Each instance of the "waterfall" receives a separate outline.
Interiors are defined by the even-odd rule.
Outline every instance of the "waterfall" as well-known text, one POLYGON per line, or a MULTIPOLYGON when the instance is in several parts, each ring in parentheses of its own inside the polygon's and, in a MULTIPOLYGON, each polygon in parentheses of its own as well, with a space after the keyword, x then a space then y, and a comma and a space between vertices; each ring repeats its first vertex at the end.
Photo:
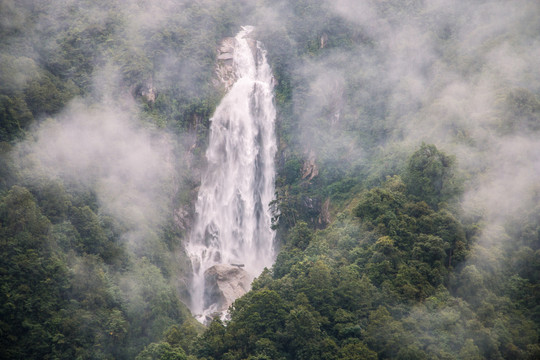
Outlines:
POLYGON ((275 110, 273 102, 273 80, 271 70, 266 60, 265 52, 260 43, 248 38, 252 28, 246 26, 235 36, 232 62, 236 80, 222 100, 211 119, 209 142, 206 154, 207 168, 203 174, 196 204, 196 218, 187 249, 193 265, 193 275, 191 291, 191 309, 194 314, 204 317, 220 309, 209 297, 204 273, 218 263, 240 268, 249 274, 248 288, 252 279, 260 274, 264 268, 272 265, 274 258, 274 232, 271 228, 271 214, 269 206, 274 197, 274 158, 276 151, 276 141, 274 132, 275 110))

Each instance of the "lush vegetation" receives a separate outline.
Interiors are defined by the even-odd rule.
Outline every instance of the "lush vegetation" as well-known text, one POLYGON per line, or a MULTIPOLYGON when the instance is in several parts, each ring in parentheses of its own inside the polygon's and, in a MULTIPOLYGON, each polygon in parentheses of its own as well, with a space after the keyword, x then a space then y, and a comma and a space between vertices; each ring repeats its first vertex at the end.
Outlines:
POLYGON ((345 1, 244 2, 210 1, 187 2, 93 1, 0 1, 0 358, 13 359, 417 359, 540 359, 540 209, 538 202, 536 139, 540 130, 540 88, 528 48, 538 42, 537 6, 523 0, 524 13, 507 11, 509 6, 494 0, 448 10, 419 1, 380 1, 365 7, 345 1), (276 80, 277 128, 279 143, 274 226, 281 246, 274 266, 255 280, 251 291, 233 304, 226 324, 216 319, 206 329, 194 320, 184 304, 189 270, 183 248, 203 158, 210 117, 223 92, 213 83, 216 48, 223 37, 231 36, 245 23, 258 24, 257 37, 264 42, 276 80), (35 128, 59 118, 75 99, 91 109, 113 102, 129 108, 140 128, 172 134, 176 186, 150 185, 168 190, 167 217, 156 224, 126 221, 104 207, 96 187, 66 177, 32 173, 34 157, 25 154, 20 145, 35 138, 35 128), (134 247, 127 239, 136 232, 144 246, 134 247))
POLYGON ((259 277, 248 295, 236 301, 231 311, 233 319, 225 326, 217 319, 199 342, 198 355, 210 359, 369 359, 386 358, 409 359, 495 359, 534 358, 539 355, 540 348, 537 343, 538 317, 516 305, 516 301, 531 301, 539 279, 521 278, 518 264, 525 251, 532 258, 531 250, 523 244, 504 249, 485 248, 475 243, 479 224, 460 219, 460 213, 452 209, 446 191, 458 195, 455 190, 444 186, 434 193, 428 190, 425 196, 418 196, 417 187, 420 182, 429 189, 451 182, 451 161, 444 165, 442 159, 450 160, 431 145, 424 145, 411 156, 404 176, 406 182, 399 176, 390 177, 380 186, 363 191, 335 221, 324 230, 312 231, 305 222, 298 221, 290 231, 273 268, 259 277), (470 258, 487 256, 481 263, 467 262, 470 258), (522 282, 524 293, 516 293, 517 282, 522 282), (443 167, 435 176, 433 169, 443 167))
MULTIPOLYGON (((1 1, 0 117, 1 165, 0 211, 1 263, 0 358, 124 359, 166 357, 181 358, 184 353, 179 346, 201 331, 201 326, 193 319, 181 299, 185 299, 185 287, 178 278, 188 278, 186 261, 181 255, 183 232, 174 224, 172 209, 160 227, 146 229, 141 233, 147 243, 143 251, 134 251, 125 238, 134 225, 104 212, 93 188, 62 178, 35 178, 14 154, 18 142, 31 135, 31 127, 58 116, 72 99, 81 98, 91 106, 118 101, 113 94, 120 93, 137 100, 138 120, 142 125, 163 128, 179 136, 194 133, 204 143, 209 115, 220 97, 220 91, 211 85, 215 57, 214 49, 219 39, 231 30, 232 7, 206 7, 196 3, 180 16, 168 16, 166 24, 158 27, 146 22, 135 32, 132 16, 142 16, 147 12, 162 16, 168 10, 134 3, 81 1, 61 3, 53 1, 1 1), (153 99, 144 94, 151 88, 160 90, 153 99), (170 334, 167 339, 174 347, 162 344, 165 334, 170 334)), ((189 195, 180 193, 176 202, 182 204, 191 200, 189 195)))

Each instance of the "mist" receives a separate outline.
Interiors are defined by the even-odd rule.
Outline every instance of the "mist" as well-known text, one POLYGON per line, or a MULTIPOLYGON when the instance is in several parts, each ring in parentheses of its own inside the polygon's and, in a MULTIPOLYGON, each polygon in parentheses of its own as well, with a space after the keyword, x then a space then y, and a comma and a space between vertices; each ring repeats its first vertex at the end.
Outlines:
MULTIPOLYGON (((255 25, 256 37, 264 42, 275 79, 279 147, 276 162, 283 172, 296 170, 283 194, 294 197, 292 215, 305 211, 314 228, 325 228, 318 212, 326 205, 326 222, 357 200, 360 192, 383 184, 387 177, 405 173, 406 159, 425 142, 456 158, 456 172, 464 191, 447 207, 461 216, 471 237, 469 258, 451 270, 447 283, 432 297, 414 304, 405 318, 426 349, 438 330, 454 324, 465 340, 475 338, 467 317, 486 295, 475 288, 490 287, 502 293, 496 277, 512 265, 507 256, 538 233, 522 225, 528 217, 537 216, 540 172, 540 3, 535 0, 478 0, 466 2, 454 0, 365 0, 286 1, 167 0, 161 1, 119 0, 12 1, 0 0, 0 109, 5 117, 16 111, 23 115, 10 125, 16 135, 0 139, 9 143, 17 181, 32 190, 52 181, 61 184, 70 195, 87 191, 96 197, 96 215, 113 218, 121 229, 118 242, 128 250, 134 268, 110 271, 129 304, 133 318, 141 311, 154 284, 172 299, 187 289, 189 263, 183 249, 192 221, 211 118, 224 93, 215 80, 215 63, 220 41, 237 33, 241 25, 255 25), (302 164, 319 167, 302 179, 302 164), (457 301, 440 306, 437 299, 448 299, 450 291, 457 301), (489 275, 480 282, 478 272, 489 275)), ((70 262, 79 279, 103 265, 80 251, 70 262)), ((157 341, 177 313, 161 323, 152 341, 157 341)), ((349 245, 362 233, 358 223, 349 245)), ((461 342, 449 345, 449 349, 462 350, 461 342)), ((536 253, 525 246, 532 253, 517 260, 533 259, 536 253)))
POLYGON ((387 12, 387 2, 371 1, 364 2, 338 1, 327 3, 326 23, 313 30, 323 37, 333 15, 357 31, 353 36, 364 40, 351 45, 347 51, 332 49, 332 38, 327 39, 328 45, 309 60, 301 60, 294 64, 301 79, 307 83, 307 94, 296 101, 295 110, 299 118, 299 136, 301 147, 316 151, 320 160, 358 157, 379 154, 395 150, 410 153, 423 142, 432 143, 457 157, 460 168, 471 180, 467 183, 463 206, 469 208, 473 203, 486 209, 489 222, 516 210, 518 205, 526 203, 538 175, 538 143, 535 138, 537 116, 523 108, 520 118, 515 116, 519 101, 533 104, 540 85, 540 70, 536 63, 540 53, 539 27, 540 5, 534 1, 486 1, 465 3, 454 1, 420 1, 401 6, 401 13, 387 12), (368 134, 361 132, 367 127, 380 129, 380 133, 368 134))
POLYGON ((47 119, 32 131, 30 139, 20 144, 18 148, 19 163, 29 165, 22 170, 29 173, 30 181, 40 181, 44 179, 57 179, 68 186, 72 184, 82 185, 96 194, 102 212, 114 217, 128 228, 140 231, 146 228, 157 229, 167 217, 167 213, 170 209, 170 196, 174 193, 173 182, 174 159, 172 155, 173 144, 168 134, 147 128, 143 128, 136 118, 136 112, 109 105, 100 104, 89 106, 76 99, 56 117, 47 119))
MULTIPOLYGON (((470 257, 453 271, 450 289, 465 300, 439 307, 436 302, 449 294, 441 290, 424 304, 415 306, 406 320, 415 326, 412 336, 421 340, 422 346, 437 348, 437 332, 451 325, 466 339, 477 336, 467 323, 469 306, 480 306, 487 295, 475 289, 483 287, 506 294, 498 280, 514 265, 509 260, 515 248, 528 236, 534 238, 534 230, 523 228, 526 219, 537 213, 540 170, 539 114, 540 68, 537 63, 540 56, 540 4, 536 1, 474 1, 468 2, 435 0, 406 2, 388 1, 339 1, 324 1, 321 12, 296 13, 295 4, 282 2, 272 8, 262 27, 280 39, 278 44, 271 44, 276 51, 276 63, 293 71, 291 82, 296 85, 292 106, 297 128, 292 141, 307 163, 312 153, 322 170, 333 169, 334 173, 361 178, 368 172, 371 186, 381 184, 387 176, 403 173, 407 158, 423 143, 433 144, 457 159, 457 173, 464 186, 462 194, 455 205, 464 219, 475 219, 480 225, 475 229, 470 257), (304 43, 301 56, 287 50, 304 43), (486 276, 485 283, 477 282, 479 271, 486 276), (283 28, 290 28, 288 36, 280 35, 283 28)), ((501 308, 496 309, 515 322, 521 321, 518 315, 510 314, 501 308)), ((463 343, 449 344, 453 350, 461 350, 463 343)), ((527 261, 537 261, 532 248, 527 261)))
MULTIPOLYGON (((316 101, 307 104, 305 108, 314 109, 325 103, 317 93, 322 90, 327 98, 339 93, 325 77, 337 72, 331 79, 349 78, 358 88, 349 99, 342 97, 343 120, 347 115, 347 104, 369 108, 370 98, 361 99, 363 93, 384 95, 381 112, 367 121, 384 122, 385 134, 377 143, 379 147, 374 154, 410 153, 423 142, 430 143, 457 157, 460 174, 465 181, 464 192, 460 202, 465 217, 482 218, 482 226, 469 259, 454 272, 459 281, 454 285, 454 291, 472 304, 480 304, 486 294, 473 288, 477 268, 494 277, 485 286, 496 289, 500 287, 496 280, 508 265, 506 257, 518 239, 508 234, 506 229, 521 225, 520 218, 529 216, 537 209, 538 179, 540 175, 540 144, 538 140, 538 97, 540 73, 538 62, 540 51, 539 25, 540 3, 533 1, 486 1, 476 2, 438 1, 415 2, 395 18, 386 15, 383 2, 338 1, 328 3, 331 10, 347 21, 353 23, 370 38, 369 45, 354 47, 345 54, 333 54, 308 64, 317 74, 309 82, 316 101), (337 65, 324 70, 329 58, 341 57, 337 65)), ((429 301, 424 305, 415 307, 407 319, 417 325, 415 334, 427 348, 439 329, 450 325, 467 334, 464 338, 475 338, 473 332, 463 322, 467 312, 461 303, 438 308, 429 301)), ((302 133, 309 134, 306 139, 314 139, 313 128, 320 130, 319 138, 325 138, 326 129, 333 126, 333 120, 320 111, 314 116, 310 114, 303 118, 302 133), (312 125, 322 116, 327 121, 325 126, 312 125)), ((363 137, 357 137, 355 154, 373 153, 372 142, 367 149, 363 137)), ((365 121, 365 114, 358 114, 356 120, 365 121)), ((332 100, 326 102, 335 106, 340 101, 332 100)), ((349 132, 344 129, 345 139, 349 139, 349 132)), ((449 345, 459 350, 461 344, 449 345)), ((312 146, 312 142, 304 142, 304 146, 312 146)))

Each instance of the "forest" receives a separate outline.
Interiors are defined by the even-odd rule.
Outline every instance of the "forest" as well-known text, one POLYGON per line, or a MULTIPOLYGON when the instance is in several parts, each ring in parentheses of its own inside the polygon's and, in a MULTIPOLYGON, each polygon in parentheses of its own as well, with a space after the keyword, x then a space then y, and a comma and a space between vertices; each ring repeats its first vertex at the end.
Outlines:
POLYGON ((540 2, 533 0, 361 0, 197 0, 0 0, 0 359, 272 360, 433 359, 540 359, 540 48, 540 2), (226 90, 216 80, 216 61, 221 40, 235 35, 243 25, 253 25, 273 71, 277 145, 273 228, 276 233, 276 259, 229 308, 229 319, 200 324, 188 310, 191 263, 185 249, 195 217, 194 206, 204 167, 212 116, 226 90))

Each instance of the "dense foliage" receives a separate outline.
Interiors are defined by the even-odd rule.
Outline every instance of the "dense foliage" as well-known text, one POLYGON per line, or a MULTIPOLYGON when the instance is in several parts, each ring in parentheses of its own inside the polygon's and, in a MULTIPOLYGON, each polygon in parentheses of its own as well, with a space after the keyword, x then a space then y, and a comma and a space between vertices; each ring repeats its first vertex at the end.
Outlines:
MULTIPOLYGON (((91 106, 118 101, 112 97, 115 92, 136 99, 139 119, 143 125, 169 129, 179 135, 193 131, 204 141, 209 115, 221 93, 211 85, 216 43, 229 30, 235 9, 225 6, 212 7, 196 4, 160 26, 148 23, 133 32, 133 16, 142 16, 149 11, 163 14, 167 10, 135 3, 79 1, 61 3, 53 1, 2 1, 0 31, 0 116, 1 166, 0 211, 1 263, 0 358, 12 359, 35 358, 125 358, 184 358, 185 339, 168 346, 161 342, 166 331, 176 331, 174 338, 196 336, 200 328, 180 299, 186 295, 177 278, 187 278, 186 261, 180 258, 182 230, 173 224, 173 211, 160 228, 145 229, 142 233, 146 243, 143 251, 134 251, 126 239, 133 226, 130 222, 115 218, 104 210, 93 189, 65 178, 37 179, 13 155, 18 141, 29 136, 32 127, 49 117, 57 116, 77 96, 91 106), (146 94, 155 87, 160 90, 153 99, 146 94)), ((179 193, 178 203, 190 198, 179 193)))
MULTIPOLYGON (((540 90, 527 48, 538 43, 538 22, 506 20, 535 18, 539 6, 523 0, 523 14, 496 0, 439 9, 437 2, 383 0, 359 4, 347 1, 196 1, 0 1, 0 358, 14 359, 370 359, 540 359, 540 217, 536 139, 540 130, 540 90), (278 146, 274 227, 280 244, 275 264, 254 281, 252 290, 233 304, 228 322, 216 319, 203 330, 184 305, 189 268, 183 247, 196 194, 211 114, 223 93, 214 80, 215 51, 222 37, 232 36, 245 23, 256 24, 275 75, 278 146), (97 192, 107 184, 35 172, 36 154, 27 154, 23 145, 37 137, 35 129, 52 123, 62 128, 65 109, 79 101, 88 109, 99 109, 111 103, 133 116, 140 128, 169 133, 177 166, 173 183, 148 184, 148 190, 167 190, 166 218, 154 223, 148 209, 135 219, 118 218, 97 192)), ((105 151, 99 160, 115 156, 105 151)))
MULTIPOLYGON (((538 317, 515 305, 515 299, 524 296, 520 301, 531 301, 539 279, 522 278, 516 265, 495 267, 504 249, 485 248, 475 243, 478 224, 459 219, 461 214, 451 208, 446 191, 451 183, 451 160, 447 164, 447 169, 434 176, 433 172, 439 161, 449 158, 431 145, 422 145, 411 157, 405 173, 409 180, 408 185, 398 176, 390 177, 380 186, 365 190, 357 196, 348 210, 338 215, 335 221, 324 230, 311 231, 305 222, 299 221, 290 231, 273 268, 258 278, 249 294, 236 301, 231 311, 232 318, 226 327, 217 319, 210 328, 220 328, 222 332, 208 331, 199 341, 198 355, 208 359, 351 359, 355 358, 442 359, 497 359, 534 358, 539 355, 538 336, 538 317), (435 197, 430 191, 420 196, 416 189, 419 182, 429 189, 445 183, 435 197), (477 264, 466 260, 488 254, 487 263, 477 264), (526 295, 515 293, 517 281, 523 282, 526 295)), ((516 264, 523 255, 524 248, 515 244, 504 252, 504 263, 516 264)))
POLYGON ((75 204, 81 200, 69 195, 56 184, 39 195, 43 197, 40 202, 24 187, 14 186, 3 196, 0 207, 2 245, 1 254, 2 298, 1 319, 3 358, 132 358, 146 342, 158 341, 171 324, 180 324, 188 319, 189 313, 176 294, 176 289, 164 279, 160 269, 144 258, 134 258, 127 253, 119 238, 120 230, 113 219, 97 214, 88 206, 79 207, 75 204), (52 192, 55 196, 45 196, 45 192, 52 192), (58 201, 54 205, 47 201, 58 201))

